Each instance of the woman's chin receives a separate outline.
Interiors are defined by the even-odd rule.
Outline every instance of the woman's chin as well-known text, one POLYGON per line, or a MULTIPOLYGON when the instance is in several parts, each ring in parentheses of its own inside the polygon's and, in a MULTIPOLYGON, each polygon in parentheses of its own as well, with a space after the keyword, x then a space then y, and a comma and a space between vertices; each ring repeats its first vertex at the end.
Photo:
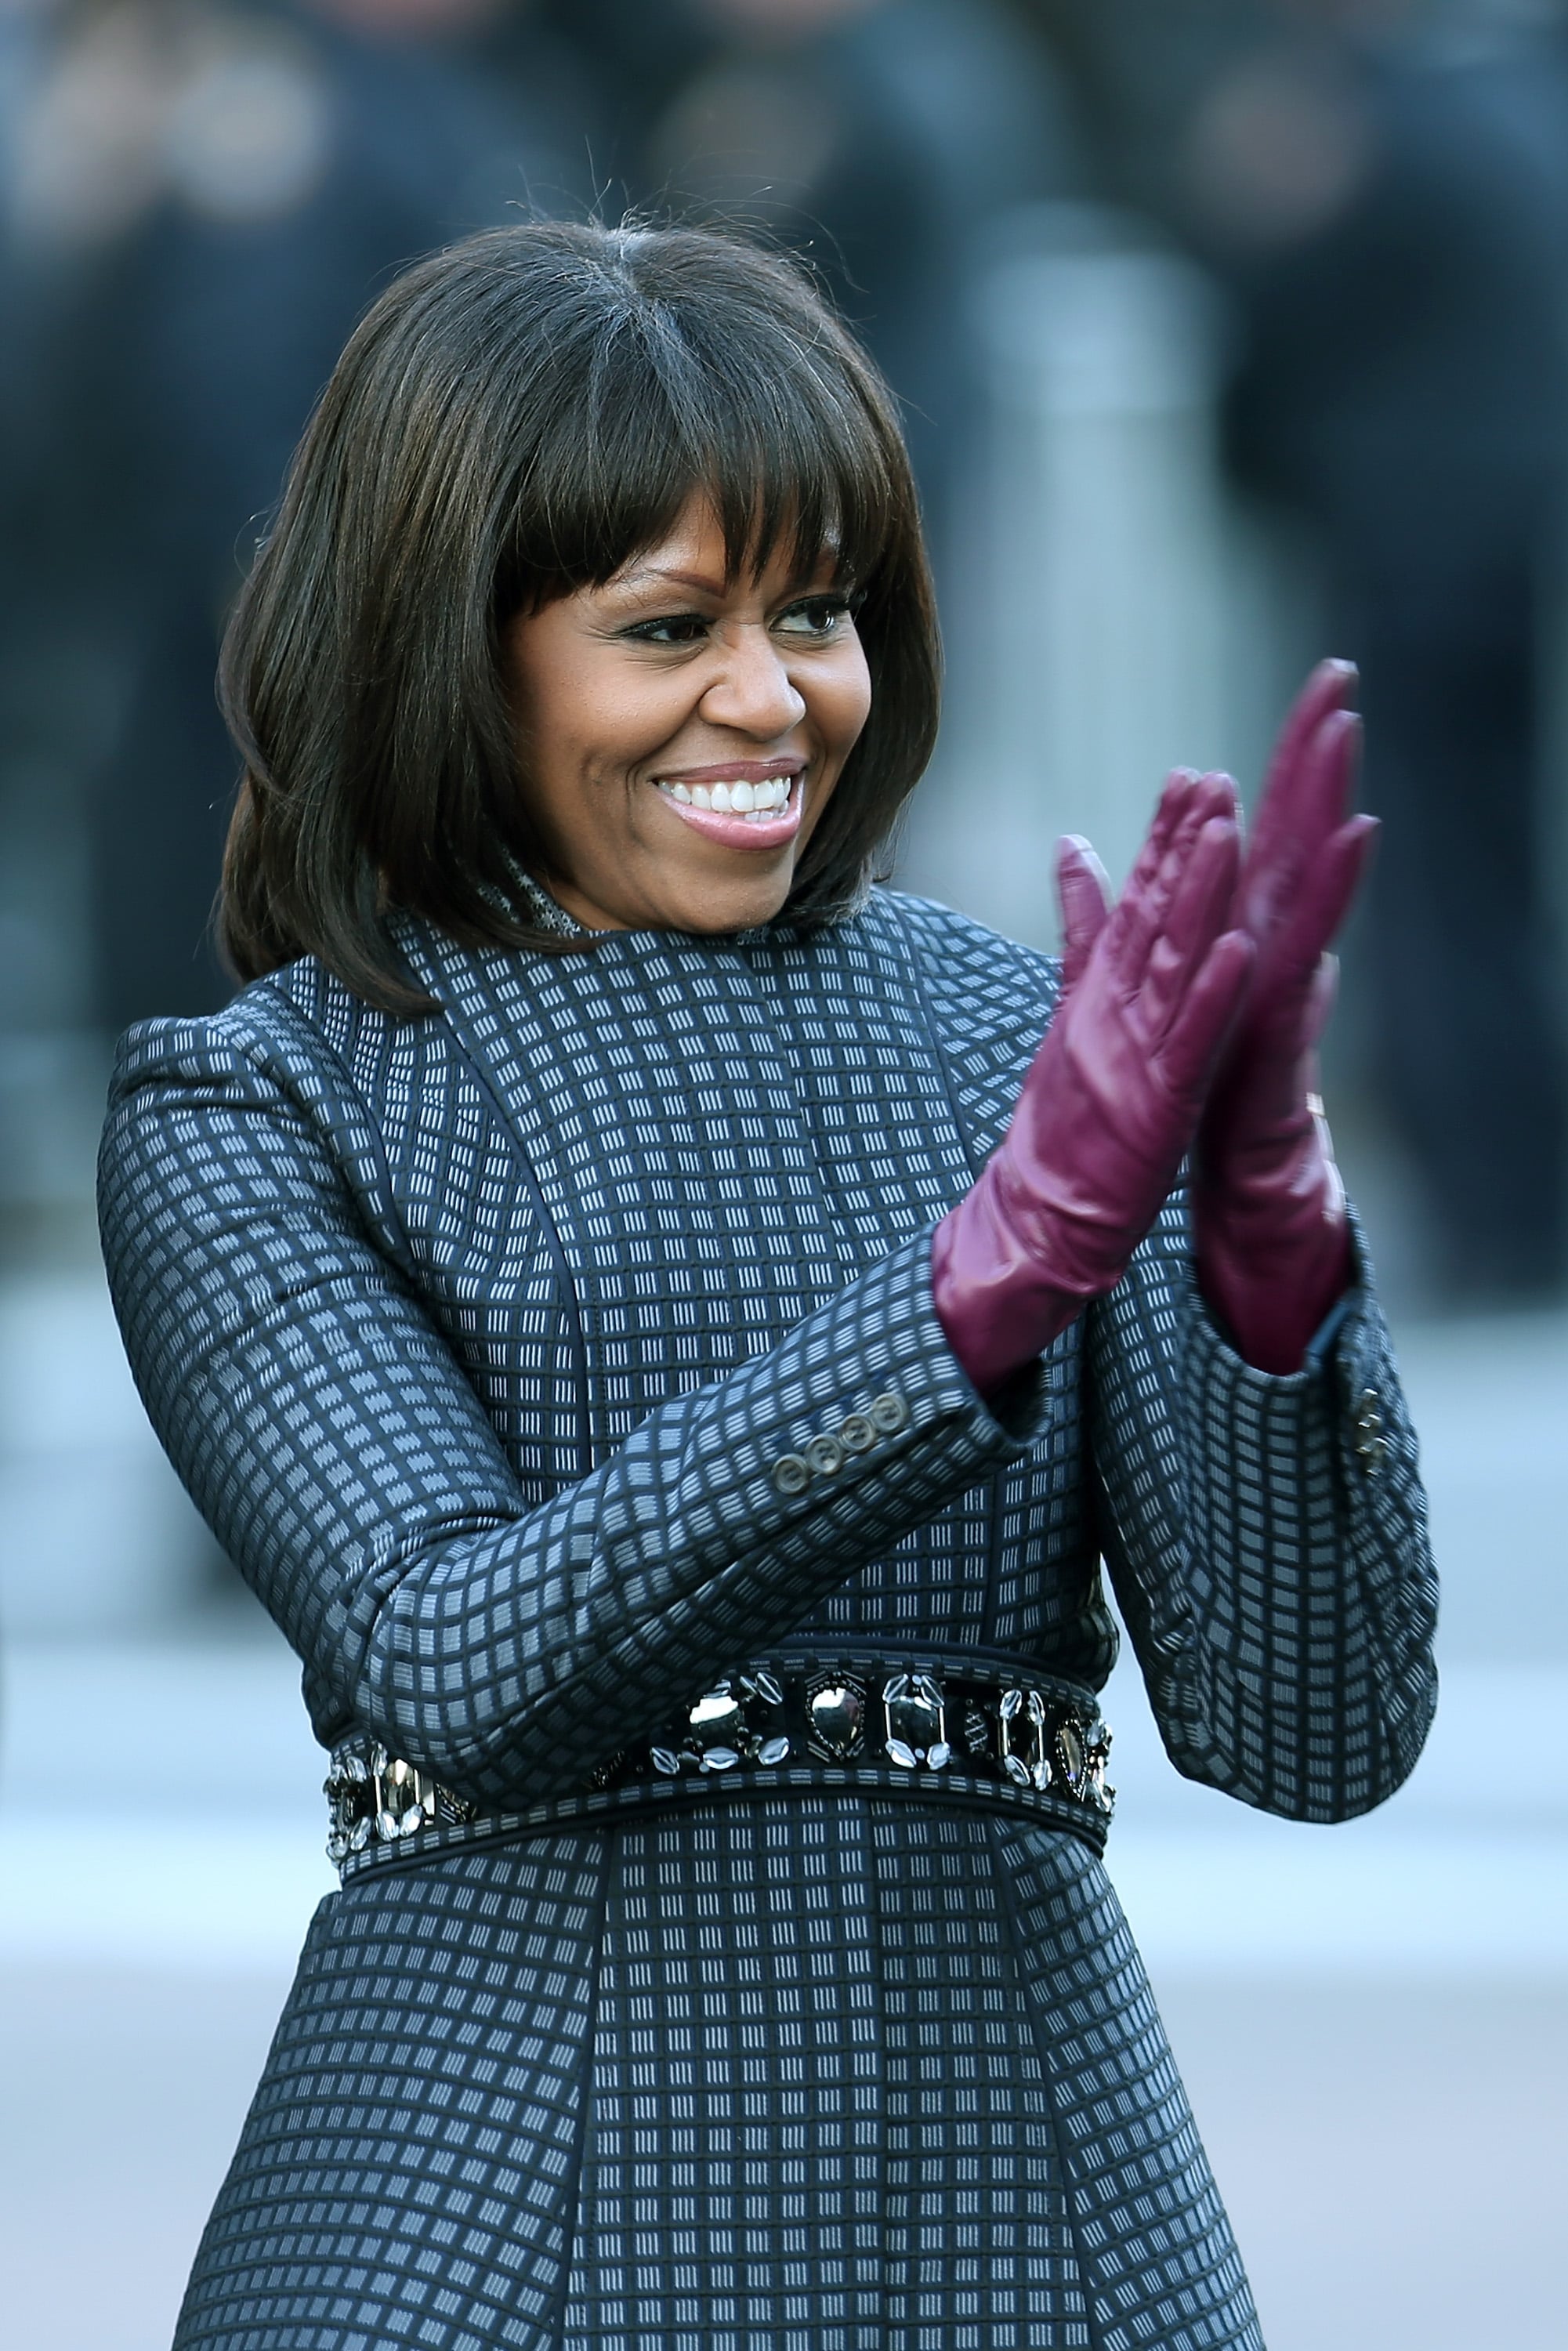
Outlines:
POLYGON ((593 929, 672 930, 701 935, 718 935, 756 927, 773 920, 784 907, 795 880, 794 843, 784 844, 775 854, 754 852, 716 856, 706 842, 699 856, 645 865, 631 881, 596 890, 591 883, 556 881, 550 885, 565 910, 593 929))
POLYGON ((697 886, 680 893, 679 912, 673 904, 668 926, 702 935, 717 935, 754 928, 771 921, 781 912, 793 883, 792 866, 777 877, 756 876, 737 884, 697 886))

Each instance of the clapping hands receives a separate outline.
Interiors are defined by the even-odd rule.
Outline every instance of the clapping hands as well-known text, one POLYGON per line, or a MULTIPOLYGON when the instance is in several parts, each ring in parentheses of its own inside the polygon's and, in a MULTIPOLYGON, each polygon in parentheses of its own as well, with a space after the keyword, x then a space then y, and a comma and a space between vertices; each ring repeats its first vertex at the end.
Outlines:
POLYGON ((1354 672, 1325 663, 1309 682, 1284 728, 1245 854, 1234 788, 1224 777, 1173 776, 1128 884, 1113 906, 1086 842, 1064 841, 1057 872, 1064 926, 1063 987, 1057 1014, 1025 1081, 1010 1130, 977 1184, 936 1229, 932 1258, 936 1309, 956 1353, 981 1391, 994 1390, 1121 1277, 1191 1150, 1199 1281, 1244 1356, 1264 1371, 1291 1372, 1350 1273, 1343 1199, 1313 1092, 1312 1052, 1331 1000, 1332 969, 1323 959, 1365 865, 1375 821, 1345 813, 1359 730, 1347 705, 1354 672))

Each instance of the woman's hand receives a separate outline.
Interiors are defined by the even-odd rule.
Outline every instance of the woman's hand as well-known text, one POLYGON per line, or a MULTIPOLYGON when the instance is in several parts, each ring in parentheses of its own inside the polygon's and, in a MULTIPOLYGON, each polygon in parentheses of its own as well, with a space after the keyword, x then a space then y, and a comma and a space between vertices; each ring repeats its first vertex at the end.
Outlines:
MULTIPOLYGON (((1359 722, 1348 706, 1356 674, 1347 663, 1325 662, 1311 676, 1282 728, 1247 848, 1229 918, 1252 939, 1256 955, 1245 999, 1215 1074, 1196 1137, 1192 1194, 1197 1270, 1203 1291, 1249 1364, 1274 1374, 1300 1369, 1307 1343, 1351 1279, 1351 1257, 1344 1198, 1316 1089, 1316 1049, 1333 1001, 1335 967, 1326 951, 1343 920, 1370 856, 1377 820, 1347 814, 1359 741, 1359 722)), ((1059 872, 1064 931, 1064 987, 1082 971, 1109 914, 1103 876, 1085 842, 1062 844, 1059 872)))
POLYGON ((1176 776, 1167 784, 1147 841, 1123 895, 1107 915, 1085 849, 1074 843, 1062 861, 1063 902, 1092 893, 1100 916, 1072 963, 1063 1000, 1026 1078, 1009 1131, 974 1187, 936 1229, 932 1270, 936 1311, 957 1357, 982 1393, 993 1391, 1041 1351, 1091 1299, 1112 1290, 1159 1210, 1193 1139, 1215 1062, 1240 1000, 1253 953, 1246 935, 1227 925, 1239 874, 1239 831, 1233 788, 1225 778, 1176 776))
POLYGON ((1284 1374, 1300 1369, 1310 1339, 1352 1279, 1352 1262, 1344 1196, 1317 1092, 1316 1048, 1332 1005, 1336 968, 1326 950, 1341 927, 1370 857, 1377 820, 1348 813, 1359 748, 1360 721, 1348 705, 1357 677, 1350 664, 1327 661, 1313 673, 1285 723, 1251 831, 1231 917, 1249 932, 1257 951, 1248 998, 1216 1075, 1197 1134, 1192 1195, 1197 1266, 1201 1287, 1245 1359, 1261 1370, 1284 1374))

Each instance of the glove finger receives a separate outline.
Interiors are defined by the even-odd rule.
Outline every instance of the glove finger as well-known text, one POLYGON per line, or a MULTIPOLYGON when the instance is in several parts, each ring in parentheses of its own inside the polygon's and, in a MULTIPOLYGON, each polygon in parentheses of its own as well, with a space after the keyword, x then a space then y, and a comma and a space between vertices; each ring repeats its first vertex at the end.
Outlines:
POLYGON ((1140 939, 1147 898, 1155 887, 1173 839, 1186 812, 1198 780, 1194 771, 1176 769, 1168 774, 1147 831, 1126 882, 1113 908, 1105 950, 1119 963, 1131 953, 1134 961, 1141 963, 1143 947, 1133 943, 1140 939))
POLYGON ((1354 711, 1331 712, 1305 746, 1298 767, 1289 807, 1293 836, 1310 856, 1315 846, 1343 823, 1350 810, 1362 740, 1362 721, 1354 711))
POLYGON ((1299 881, 1291 909, 1281 921, 1264 953, 1258 983, 1260 997, 1281 996, 1305 985, 1343 924, 1370 861, 1381 825, 1375 817, 1363 813, 1351 819, 1327 839, 1311 869, 1299 881))
POLYGON ((1242 1004, 1255 958, 1255 946, 1246 932, 1231 929, 1214 941, 1178 1006, 1158 1059, 1172 1099, 1189 1107, 1191 1125, 1184 1142, 1190 1142, 1202 1105, 1204 1092, 1242 1004))
POLYGON ((1320 664, 1306 681, 1287 715, 1270 759, 1254 817, 1252 833, 1261 854, 1270 854, 1276 831, 1282 825, 1288 830, 1303 758, 1327 719, 1350 709, 1358 683, 1358 673, 1351 663, 1332 659, 1320 664))
POLYGON ((1140 994, 1139 1023, 1152 1049, 1157 1050, 1191 986, 1195 973, 1227 925, 1235 891, 1240 854, 1239 830, 1234 815, 1215 815, 1204 822, 1174 883, 1171 895, 1151 946, 1140 994))
POLYGON ((1255 963, 1247 1006, 1229 1042, 1204 1117, 1221 1130, 1269 1068, 1294 1064, 1315 1044, 1326 1025, 1335 993, 1338 963, 1326 950, 1344 917, 1373 852, 1379 828, 1377 819, 1364 815, 1352 819, 1329 842, 1310 898, 1306 892, 1286 935, 1276 939, 1255 963))
POLYGON ((1110 914, 1113 899, 1108 875, 1086 838, 1068 834, 1057 843, 1056 877, 1063 940, 1062 993, 1073 987, 1081 977, 1095 942, 1110 914))
POLYGON ((1361 737, 1360 720, 1354 712, 1332 711, 1305 745, 1269 810, 1267 823, 1260 820, 1249 841, 1238 896, 1238 916, 1267 955, 1273 931, 1296 909, 1303 875, 1311 874, 1331 833, 1343 822, 1351 801, 1361 737))
MULTIPOLYGON (((1190 868, 1196 844, 1208 824, 1218 820, 1239 833, 1237 788, 1228 777, 1214 774, 1186 777, 1187 790, 1166 838, 1164 852, 1152 871, 1140 864, 1118 904, 1118 914, 1126 908, 1116 958, 1124 991, 1132 997, 1143 987, 1152 956, 1167 929, 1172 908, 1180 894, 1191 887, 1190 868)), ((1168 969, 1171 958, 1164 955, 1161 967, 1168 969)))
POLYGON ((1325 948, 1343 925, 1373 862, 1382 828, 1380 819, 1366 812, 1353 816, 1331 839, 1325 855, 1326 872, 1319 902, 1322 918, 1326 925, 1325 948))
POLYGON ((1332 656, 1317 664, 1296 695, 1282 724, 1268 771, 1264 793, 1270 791, 1283 770, 1288 772, 1329 715, 1353 709, 1360 675, 1354 662, 1332 656))
POLYGON ((1147 832, 1129 876, 1129 883, 1147 883, 1156 875, 1174 835, 1186 816, 1201 779, 1196 770, 1175 768, 1166 776, 1147 832))

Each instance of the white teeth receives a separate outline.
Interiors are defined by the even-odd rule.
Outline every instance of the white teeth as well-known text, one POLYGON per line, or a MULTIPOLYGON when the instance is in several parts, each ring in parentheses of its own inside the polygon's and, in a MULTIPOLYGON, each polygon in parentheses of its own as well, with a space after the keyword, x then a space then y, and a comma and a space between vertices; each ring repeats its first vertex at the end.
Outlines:
POLYGON ((794 789, 794 778, 777 777, 753 783, 743 779, 690 786, 679 782, 661 783, 657 787, 676 802, 706 811, 739 814, 755 822, 788 807, 794 789))

